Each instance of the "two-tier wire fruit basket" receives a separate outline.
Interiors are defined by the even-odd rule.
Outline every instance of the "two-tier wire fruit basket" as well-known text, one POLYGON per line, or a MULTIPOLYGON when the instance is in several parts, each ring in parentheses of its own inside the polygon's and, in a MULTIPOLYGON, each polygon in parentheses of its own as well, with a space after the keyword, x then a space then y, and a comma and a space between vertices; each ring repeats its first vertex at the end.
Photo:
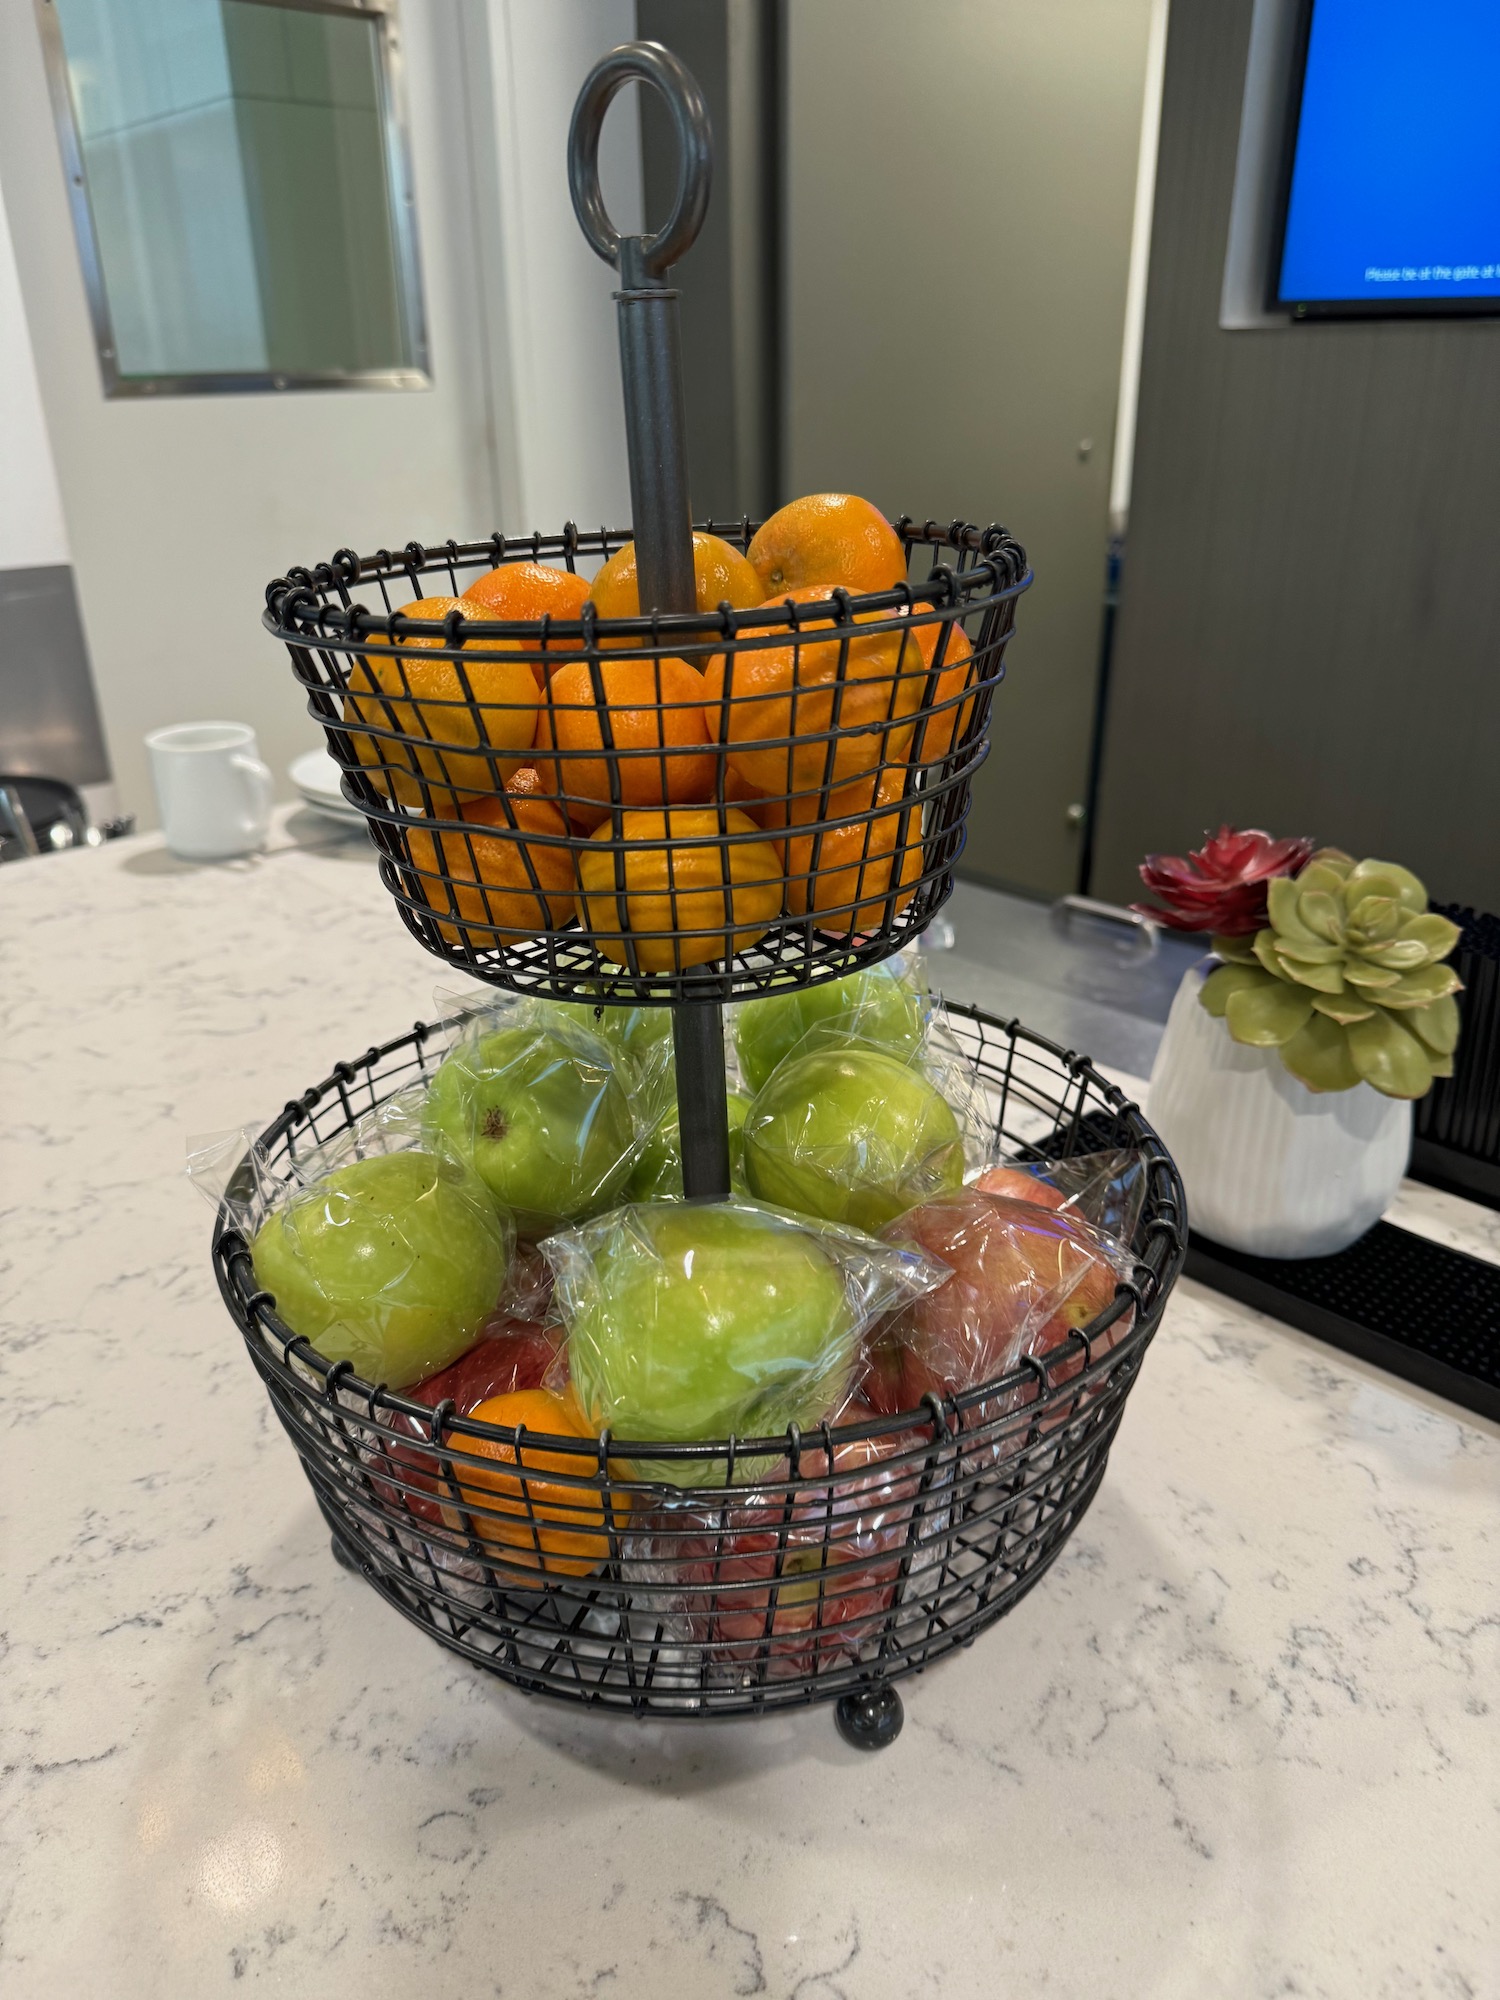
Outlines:
MULTIPOLYGON (((405 925, 437 959, 499 989, 550 1000, 671 1009, 685 1197, 717 1199, 729 1190, 723 1004, 803 988, 879 964, 918 936, 949 894, 1019 596, 1031 580, 1022 548, 1003 528, 903 519, 877 525, 901 556, 882 588, 790 587, 773 602, 701 601, 686 481, 675 298, 663 277, 697 232, 707 203, 710 139, 698 86, 666 50, 634 43, 598 64, 578 99, 569 176, 584 234, 622 274, 618 299, 634 519, 630 528, 340 553, 270 585, 265 624, 287 647, 405 925), (684 165, 674 214, 655 236, 620 239, 598 196, 597 142, 610 97, 631 79, 660 90, 677 127, 684 165), (481 585, 545 563, 560 596, 541 616, 489 616, 481 585), (600 616, 587 580, 631 543, 642 614, 600 616)), ((1039 1161, 1125 1147, 1140 1155, 1146 1194, 1114 1300, 1052 1351, 976 1388, 863 1422, 666 1446, 508 1430, 360 1379, 298 1337, 256 1282, 250 1248, 256 1225, 306 1158, 437 1065, 457 1025, 422 1026, 345 1064, 286 1106, 221 1208, 213 1249, 223 1294, 330 1524, 337 1556, 440 1642, 525 1690, 648 1716, 715 1717, 835 1698, 844 1735, 867 1748, 892 1740, 902 1715, 893 1682, 974 1638, 1039 1580, 1097 1491, 1126 1397, 1181 1265, 1186 1221, 1177 1172, 1134 1106, 1076 1054, 970 1008, 949 1010, 999 1152, 1039 1161), (559 1509, 590 1525, 577 1561, 547 1560, 559 1509), (641 1457, 681 1462, 682 1486, 641 1478, 641 1457), (508 1466, 505 1505, 486 1504, 496 1447, 508 1466)), ((757 522, 700 524, 739 560, 754 552, 757 522)))

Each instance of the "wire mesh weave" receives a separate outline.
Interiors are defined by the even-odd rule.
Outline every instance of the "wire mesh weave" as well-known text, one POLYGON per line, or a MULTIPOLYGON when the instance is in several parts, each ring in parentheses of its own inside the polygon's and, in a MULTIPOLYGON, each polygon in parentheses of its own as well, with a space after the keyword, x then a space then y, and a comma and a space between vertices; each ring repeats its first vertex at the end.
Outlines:
MULTIPOLYGON (((695 1716, 766 1711, 918 1670, 1000 1618, 1040 1579, 1093 1499, 1128 1395, 1184 1257, 1185 1209, 1179 1175, 1137 1109, 1087 1063, 1015 1024, 955 1006, 949 1019, 985 1090, 996 1134, 1007 1153, 1053 1157, 1120 1146, 1144 1149, 1148 1195, 1132 1242, 1135 1266, 1110 1306, 1042 1360, 1028 1360, 1002 1379, 896 1417, 774 1438, 649 1447, 650 1457, 690 1459, 711 1484, 683 1491, 634 1478, 630 1440, 542 1438, 460 1418, 358 1380, 345 1362, 330 1366, 280 1322, 256 1286, 246 1241, 222 1208, 213 1247, 222 1293, 341 1548, 382 1596, 448 1648, 528 1691, 644 1715, 695 1716)), ((296 1160, 440 1061, 449 1030, 422 1027, 345 1065, 288 1106, 261 1140, 272 1177, 290 1178, 296 1160)))
MULTIPOLYGON (((483 619, 451 607, 442 618, 402 617, 401 604, 464 590, 500 564, 534 560, 575 571, 620 549, 630 531, 562 534, 336 557, 270 584, 265 625, 289 647, 295 672, 380 851, 382 875, 413 935, 450 964, 510 990, 630 1002, 733 998, 839 976, 885 957, 923 929, 948 895, 1019 594, 1031 580, 1023 550, 1002 528, 895 522, 917 583, 863 596, 842 591, 747 609, 623 618, 483 619)), ((757 524, 703 524, 745 551, 757 524)))

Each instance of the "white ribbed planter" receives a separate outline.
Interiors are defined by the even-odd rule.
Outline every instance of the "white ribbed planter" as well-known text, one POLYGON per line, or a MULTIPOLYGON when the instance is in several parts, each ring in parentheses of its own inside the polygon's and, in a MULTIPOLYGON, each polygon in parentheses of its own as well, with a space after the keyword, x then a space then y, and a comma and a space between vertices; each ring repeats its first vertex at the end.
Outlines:
POLYGON ((1405 1174, 1411 1146, 1412 1108, 1409 1102, 1387 1098, 1365 1083, 1343 1092, 1315 1094, 1284 1069, 1277 1050, 1244 1047, 1232 1041, 1225 1024, 1206 1013, 1197 999, 1211 960, 1188 971, 1176 995, 1151 1078, 1145 1111, 1184 1177, 1191 1229, 1245 1253, 1277 1258, 1329 1256, 1351 1244, 1381 1217, 1405 1174))

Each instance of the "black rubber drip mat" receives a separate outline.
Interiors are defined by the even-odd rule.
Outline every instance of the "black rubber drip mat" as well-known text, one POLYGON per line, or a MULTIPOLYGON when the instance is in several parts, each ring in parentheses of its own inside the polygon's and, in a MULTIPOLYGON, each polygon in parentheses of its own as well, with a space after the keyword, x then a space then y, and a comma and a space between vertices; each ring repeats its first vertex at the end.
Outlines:
POLYGON ((1385 1222, 1378 1222, 1364 1237, 1338 1255, 1318 1259, 1278 1260, 1247 1255, 1193 1234, 1187 1254, 1186 1275, 1225 1295, 1381 1367, 1488 1418, 1500 1421, 1500 1268, 1385 1222))

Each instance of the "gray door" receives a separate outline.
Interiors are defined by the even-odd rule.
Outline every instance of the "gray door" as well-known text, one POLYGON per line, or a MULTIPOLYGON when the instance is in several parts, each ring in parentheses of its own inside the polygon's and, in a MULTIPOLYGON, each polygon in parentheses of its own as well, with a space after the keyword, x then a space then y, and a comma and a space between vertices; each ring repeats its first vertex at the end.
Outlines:
POLYGON ((1026 544, 1039 580, 1023 603, 995 716, 994 751, 978 782, 964 873, 1050 895, 1076 886, 1079 838, 1068 808, 1084 798, 1101 622, 1110 472, 1151 0, 798 0, 786 10, 788 114, 784 493, 834 489, 860 491, 892 513, 1003 522, 1026 544))

